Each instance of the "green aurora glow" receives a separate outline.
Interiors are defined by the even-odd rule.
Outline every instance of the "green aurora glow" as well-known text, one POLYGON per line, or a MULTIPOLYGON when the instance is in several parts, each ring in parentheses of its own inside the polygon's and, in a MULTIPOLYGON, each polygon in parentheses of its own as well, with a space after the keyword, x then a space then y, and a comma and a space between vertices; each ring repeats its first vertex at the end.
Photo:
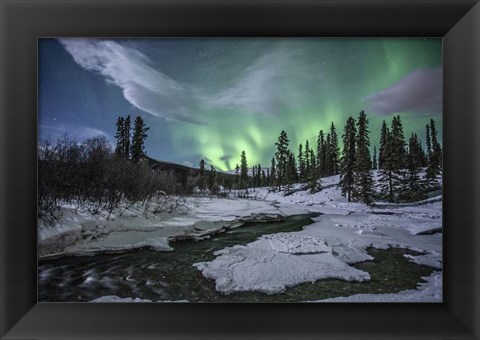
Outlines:
MULTIPOLYGON (((369 127, 372 147, 378 144, 380 127, 383 120, 390 124, 392 116, 401 115, 406 138, 414 131, 423 139, 426 124, 431 117, 437 121, 440 142, 442 137, 441 87, 424 103, 422 98, 400 98, 406 102, 404 111, 373 110, 370 98, 389 89, 398 89, 412 73, 412 83, 422 88, 429 86, 430 72, 442 69, 442 39, 406 38, 344 39, 270 39, 138 39, 116 40, 112 43, 145 56, 127 65, 136 71, 128 74, 138 86, 133 87, 103 65, 92 67, 84 60, 90 56, 94 61, 95 51, 80 58, 73 44, 62 43, 70 54, 62 52, 62 58, 77 58, 73 67, 93 77, 110 80, 105 87, 95 91, 87 84, 83 99, 100 105, 102 119, 76 118, 82 125, 97 129, 112 137, 114 133, 115 116, 129 113, 142 115, 150 129, 146 147, 147 153, 153 158, 196 166, 202 157, 219 170, 232 170, 239 161, 241 152, 245 150, 250 167, 258 163, 267 168, 275 151, 275 143, 282 129, 289 135, 291 149, 297 154, 298 144, 309 140, 310 145, 315 145, 319 130, 328 131, 333 121, 340 139, 346 119, 350 116, 356 118, 361 110, 365 110, 370 121, 369 127), (160 80, 153 88, 154 94, 141 92, 149 82, 160 80), (105 98, 99 103, 98 95, 115 101, 110 108, 105 98), (158 71, 159 79, 149 80, 152 75, 152 70, 158 71), (142 72, 142 67, 150 72, 142 72), (428 84, 416 84, 422 81, 428 84)), ((40 107, 40 121, 46 124, 53 118, 47 105, 40 107)), ((382 107, 394 107, 389 96, 381 102, 382 107)), ((395 92, 406 96, 408 89, 403 92, 395 92)), ((104 48, 121 48, 113 45, 104 48)))

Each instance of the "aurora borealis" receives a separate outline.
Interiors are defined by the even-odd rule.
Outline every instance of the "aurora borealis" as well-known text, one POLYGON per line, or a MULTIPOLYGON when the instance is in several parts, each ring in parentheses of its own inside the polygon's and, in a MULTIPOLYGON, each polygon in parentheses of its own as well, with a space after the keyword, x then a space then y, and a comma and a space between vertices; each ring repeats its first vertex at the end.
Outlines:
POLYGON ((384 118, 389 125, 393 115, 401 115, 406 138, 414 131, 424 140, 425 124, 434 117, 442 141, 442 39, 419 38, 391 38, 347 39, 301 38, 161 39, 68 39, 39 39, 39 137, 56 137, 67 133, 81 140, 96 135, 104 135, 114 144, 116 117, 141 115, 149 128, 146 149, 148 155, 153 158, 196 167, 201 157, 220 170, 232 170, 240 160, 241 151, 245 150, 249 165, 269 166, 280 130, 285 130, 289 136, 291 149, 297 152, 297 146, 307 140, 315 146, 319 130, 327 131, 333 121, 340 137, 347 118, 365 110, 370 121, 371 145, 378 145, 380 127, 384 118))

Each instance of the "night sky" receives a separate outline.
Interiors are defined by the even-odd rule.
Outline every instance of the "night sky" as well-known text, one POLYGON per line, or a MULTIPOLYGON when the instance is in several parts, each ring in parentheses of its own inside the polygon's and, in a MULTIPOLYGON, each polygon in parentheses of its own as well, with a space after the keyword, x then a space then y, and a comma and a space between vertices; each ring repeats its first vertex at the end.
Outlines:
POLYGON ((54 138, 67 134, 79 140, 103 134, 114 146, 115 124, 119 116, 142 116, 149 128, 145 151, 152 158, 197 167, 201 157, 221 170, 232 170, 240 160, 241 151, 245 150, 249 166, 260 163, 268 167, 275 150, 275 143, 282 129, 288 133, 291 148, 297 153, 298 143, 316 145, 319 129, 328 130, 333 120, 340 138, 346 119, 350 116, 356 117, 364 109, 370 121, 371 143, 378 146, 380 125, 385 118, 389 126, 393 115, 401 115, 406 138, 414 131, 421 137, 424 146, 425 125, 431 117, 436 120, 441 143, 442 117, 442 39, 383 39, 280 39, 274 38, 234 39, 39 39, 39 138, 54 138))

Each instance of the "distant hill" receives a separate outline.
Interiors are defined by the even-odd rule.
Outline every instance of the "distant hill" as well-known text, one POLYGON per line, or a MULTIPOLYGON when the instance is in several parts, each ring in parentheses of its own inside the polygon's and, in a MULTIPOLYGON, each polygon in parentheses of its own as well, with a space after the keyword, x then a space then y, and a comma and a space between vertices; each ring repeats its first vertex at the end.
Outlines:
MULTIPOLYGON (((225 171, 224 173, 234 175, 236 171, 237 170, 227 170, 229 171, 225 171)), ((253 170, 252 168, 248 168, 248 173, 247 171, 248 176, 252 176, 252 170, 253 170)), ((270 168, 265 168, 267 167, 263 168, 262 166, 261 170, 265 172, 265 174, 267 174, 267 170, 270 171, 270 168)))
POLYGON ((150 166, 151 167, 156 170, 167 171, 172 171, 176 173, 186 173, 194 176, 199 174, 199 170, 198 168, 194 168, 188 167, 184 165, 179 164, 170 162, 156 160, 147 156, 145 156, 150 166))
MULTIPOLYGON (((199 176, 200 172, 200 168, 194 168, 179 164, 170 162, 156 160, 147 156, 146 157, 147 161, 151 168, 156 170, 163 171, 172 171, 176 176, 180 182, 186 182, 188 176, 193 177, 199 176)), ((223 172, 217 170, 217 177, 218 183, 225 179, 229 179, 233 180, 236 175, 223 172)), ((210 172, 207 168, 204 172, 208 173, 210 172)))

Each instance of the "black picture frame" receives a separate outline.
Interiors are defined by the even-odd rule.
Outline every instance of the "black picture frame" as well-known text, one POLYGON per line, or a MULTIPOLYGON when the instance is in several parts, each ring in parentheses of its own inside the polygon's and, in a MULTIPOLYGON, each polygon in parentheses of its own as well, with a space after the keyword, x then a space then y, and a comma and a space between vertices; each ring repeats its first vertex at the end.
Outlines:
POLYGON ((33 339, 105 338, 118 339, 209 338, 228 339, 249 338, 276 339, 280 338, 457 339, 478 339, 480 335, 480 251, 479 227, 480 193, 480 4, 472 0, 402 1, 364 0, 314 1, 145 1, 123 0, 116 1, 2 0, 0 4, 1 91, 0 108, 0 336, 5 339, 33 339), (37 303, 36 201, 37 83, 37 37, 56 37, 60 36, 103 37, 234 37, 279 36, 283 37, 340 36, 444 37, 444 115, 443 119, 444 171, 444 302, 437 304, 225 304, 135 304, 37 303))

